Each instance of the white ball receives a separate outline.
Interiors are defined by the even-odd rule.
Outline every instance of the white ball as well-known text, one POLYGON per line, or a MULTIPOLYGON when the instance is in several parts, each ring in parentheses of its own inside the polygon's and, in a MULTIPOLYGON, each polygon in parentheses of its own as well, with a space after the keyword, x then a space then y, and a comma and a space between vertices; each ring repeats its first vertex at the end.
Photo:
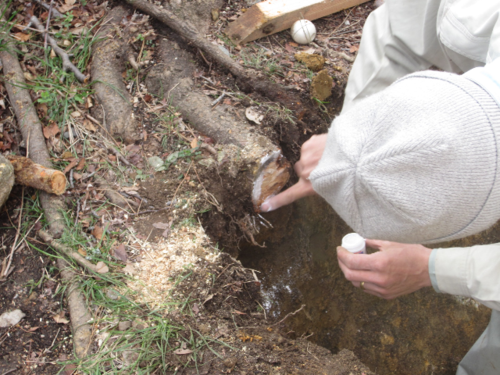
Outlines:
POLYGON ((308 20, 303 19, 295 22, 291 29, 291 34, 294 41, 300 44, 307 44, 312 42, 316 36, 316 28, 312 22, 308 20))

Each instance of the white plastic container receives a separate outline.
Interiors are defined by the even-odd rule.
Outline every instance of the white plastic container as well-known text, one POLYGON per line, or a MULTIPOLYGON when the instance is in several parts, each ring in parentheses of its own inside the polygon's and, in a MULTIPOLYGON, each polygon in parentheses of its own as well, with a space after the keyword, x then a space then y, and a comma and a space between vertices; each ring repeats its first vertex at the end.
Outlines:
POLYGON ((365 240, 363 237, 356 233, 350 233, 343 237, 341 246, 350 252, 354 254, 366 254, 366 245, 365 240))

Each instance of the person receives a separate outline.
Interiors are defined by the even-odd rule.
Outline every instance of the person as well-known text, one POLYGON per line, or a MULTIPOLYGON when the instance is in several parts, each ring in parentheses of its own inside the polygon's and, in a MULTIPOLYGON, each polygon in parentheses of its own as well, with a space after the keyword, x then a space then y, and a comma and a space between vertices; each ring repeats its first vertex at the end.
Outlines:
POLYGON ((333 122, 327 134, 312 137, 301 149, 301 157, 295 168, 299 180, 295 185, 262 203, 261 212, 271 211, 305 196, 316 194, 322 196, 353 229, 368 238, 380 238, 384 240, 367 240, 367 245, 381 251, 368 255, 353 255, 338 247, 338 260, 345 277, 368 293, 390 300, 430 285, 438 292, 473 298, 493 310, 489 325, 458 366, 457 374, 500 374, 500 244, 481 245, 464 248, 433 249, 414 243, 430 244, 464 237, 484 230, 500 219, 500 17, 500 0, 386 0, 385 4, 370 14, 365 25, 359 51, 348 80, 342 112, 333 122))

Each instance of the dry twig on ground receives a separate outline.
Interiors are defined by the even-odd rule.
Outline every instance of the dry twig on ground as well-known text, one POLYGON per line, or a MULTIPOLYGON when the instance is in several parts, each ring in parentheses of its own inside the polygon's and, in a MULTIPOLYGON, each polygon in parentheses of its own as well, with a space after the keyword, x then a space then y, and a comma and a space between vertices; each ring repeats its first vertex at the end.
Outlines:
MULTIPOLYGON (((69 55, 60 48, 57 43, 52 37, 48 35, 44 27, 40 22, 36 16, 31 16, 30 22, 28 26, 32 24, 41 32, 45 35, 48 41, 57 55, 61 57, 63 64, 63 68, 66 72, 68 71, 72 71, 77 79, 81 82, 85 82, 88 80, 88 76, 86 76, 82 73, 80 71, 69 59, 69 55)), ((60 78, 63 79, 63 77, 60 78)))

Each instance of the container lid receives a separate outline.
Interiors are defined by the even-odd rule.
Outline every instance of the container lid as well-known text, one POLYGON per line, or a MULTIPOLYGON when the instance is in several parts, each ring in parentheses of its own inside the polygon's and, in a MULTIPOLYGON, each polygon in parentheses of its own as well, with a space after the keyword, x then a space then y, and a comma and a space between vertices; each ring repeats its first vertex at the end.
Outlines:
POLYGON ((350 233, 343 237, 341 246, 347 250, 354 253, 361 251, 365 249, 365 240, 363 237, 356 233, 350 233))

